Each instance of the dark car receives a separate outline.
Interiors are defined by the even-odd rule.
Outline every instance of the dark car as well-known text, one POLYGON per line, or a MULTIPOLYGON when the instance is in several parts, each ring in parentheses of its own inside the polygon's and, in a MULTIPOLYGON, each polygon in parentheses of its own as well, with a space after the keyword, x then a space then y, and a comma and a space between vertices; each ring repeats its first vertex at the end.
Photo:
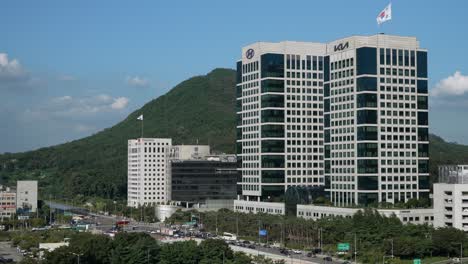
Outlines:
POLYGON ((249 247, 247 248, 254 249, 255 249, 255 246, 252 244, 251 244, 247 246, 249 247))
POLYGON ((322 259, 325 261, 332 261, 332 258, 330 256, 326 256, 322 259))
POLYGON ((306 255, 307 257, 311 257, 315 258, 316 256, 313 252, 308 252, 306 255))

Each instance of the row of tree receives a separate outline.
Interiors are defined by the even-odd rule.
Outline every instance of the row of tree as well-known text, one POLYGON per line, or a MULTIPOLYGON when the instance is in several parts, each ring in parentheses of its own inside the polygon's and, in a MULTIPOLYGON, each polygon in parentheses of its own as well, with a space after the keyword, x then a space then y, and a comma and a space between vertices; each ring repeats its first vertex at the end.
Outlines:
MULTIPOLYGON (((176 224, 185 222, 196 217, 203 228, 207 231, 220 234, 224 232, 234 233, 243 238, 258 241, 259 228, 267 230, 267 235, 260 237, 260 242, 279 243, 286 247, 305 249, 322 248, 324 252, 336 253, 338 243, 349 243, 351 248, 345 257, 354 259, 354 250, 356 249, 359 262, 366 263, 381 262, 384 255, 392 255, 392 247, 394 256, 403 259, 422 258, 434 256, 460 256, 461 243, 468 246, 468 240, 463 231, 453 228, 435 228, 429 225, 423 225, 403 224, 396 216, 388 217, 381 215, 375 210, 368 209, 357 213, 352 218, 336 217, 327 217, 316 221, 293 217, 288 217, 265 214, 250 214, 238 213, 227 210, 221 210, 217 212, 199 212, 195 211, 189 212, 178 211, 166 221, 171 224, 176 224)), ((465 249, 462 255, 466 256, 468 252, 465 249)))
POLYGON ((203 240, 200 244, 192 240, 181 242, 168 243, 162 244, 147 234, 141 233, 118 233, 113 240, 106 236, 87 233, 73 233, 69 239, 69 246, 63 246, 51 252, 45 253, 42 259, 32 258, 26 258, 20 263, 25 264, 39 263, 40 264, 68 264, 72 263, 91 264, 154 264, 158 263, 163 264, 251 264, 255 263, 260 264, 284 264, 284 261, 275 261, 261 257, 251 257, 239 252, 233 252, 229 246, 222 240, 214 239, 203 240))

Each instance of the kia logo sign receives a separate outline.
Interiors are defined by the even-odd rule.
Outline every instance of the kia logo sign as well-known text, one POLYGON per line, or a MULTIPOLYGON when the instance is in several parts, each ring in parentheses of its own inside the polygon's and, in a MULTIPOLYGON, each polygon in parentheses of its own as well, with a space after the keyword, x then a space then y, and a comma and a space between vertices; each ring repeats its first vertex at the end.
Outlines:
POLYGON ((245 54, 247 59, 252 59, 255 53, 253 49, 248 49, 245 54))
POLYGON ((344 43, 346 44, 341 43, 337 45, 334 46, 334 52, 341 51, 345 49, 349 48, 349 42, 344 43))

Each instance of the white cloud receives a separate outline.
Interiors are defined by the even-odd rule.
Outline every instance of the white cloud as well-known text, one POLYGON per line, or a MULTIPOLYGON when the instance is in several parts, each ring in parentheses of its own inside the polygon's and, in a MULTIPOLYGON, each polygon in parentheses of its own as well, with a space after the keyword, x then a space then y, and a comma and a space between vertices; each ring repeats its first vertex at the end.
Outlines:
POLYGON ((149 85, 149 80, 145 78, 137 76, 132 77, 128 76, 126 79, 127 84, 131 86, 140 87, 148 87, 149 85))
POLYGON ((35 118, 49 119, 50 118, 70 118, 85 117, 102 113, 114 112, 125 109, 128 105, 129 99, 125 97, 119 97, 115 98, 105 94, 101 94, 90 97, 77 97, 77 98, 67 95, 53 98, 41 106, 33 109, 27 109, 25 113, 30 117, 35 118))
POLYGON ((111 104, 111 108, 116 110, 120 110, 125 108, 128 104, 129 103, 129 99, 125 97, 121 97, 114 99, 114 103, 111 104))
POLYGON ((468 76, 460 74, 460 71, 456 71, 453 75, 441 80, 432 90, 431 93, 432 96, 459 96, 468 93, 468 76))
POLYGON ((15 59, 11 60, 8 58, 8 54, 4 53, 0 53, 0 81, 14 82, 28 79, 28 75, 21 65, 18 60, 15 59))

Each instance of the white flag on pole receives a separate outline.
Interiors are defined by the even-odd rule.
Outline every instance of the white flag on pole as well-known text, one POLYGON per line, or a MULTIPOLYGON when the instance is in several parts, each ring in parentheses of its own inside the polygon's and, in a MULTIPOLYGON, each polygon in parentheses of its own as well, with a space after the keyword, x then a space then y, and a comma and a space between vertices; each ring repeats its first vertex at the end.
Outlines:
POLYGON ((143 114, 139 116, 138 116, 137 120, 143 121, 143 114))
POLYGON ((376 20, 377 20, 378 25, 379 25, 387 21, 392 19, 392 16, 391 3, 383 9, 379 14, 376 20))

